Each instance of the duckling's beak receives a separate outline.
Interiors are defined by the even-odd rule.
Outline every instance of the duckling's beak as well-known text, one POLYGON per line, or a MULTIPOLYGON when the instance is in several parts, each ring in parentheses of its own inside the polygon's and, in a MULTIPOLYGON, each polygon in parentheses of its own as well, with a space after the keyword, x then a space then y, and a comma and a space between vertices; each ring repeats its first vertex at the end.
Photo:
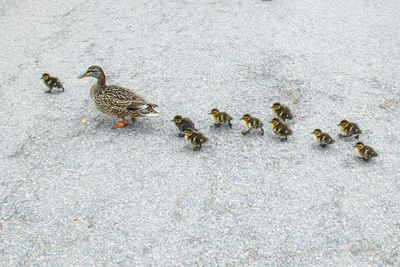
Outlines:
POLYGON ((314 134, 314 132, 311 132, 311 134, 314 134))
POLYGON ((85 73, 78 76, 79 80, 80 79, 87 77, 88 77, 86 71, 85 73))
POLYGON ((339 126, 340 126, 340 122, 339 124, 336 125, 339 126))
POLYGON ((42 79, 43 79, 43 77, 39 78, 42 79))

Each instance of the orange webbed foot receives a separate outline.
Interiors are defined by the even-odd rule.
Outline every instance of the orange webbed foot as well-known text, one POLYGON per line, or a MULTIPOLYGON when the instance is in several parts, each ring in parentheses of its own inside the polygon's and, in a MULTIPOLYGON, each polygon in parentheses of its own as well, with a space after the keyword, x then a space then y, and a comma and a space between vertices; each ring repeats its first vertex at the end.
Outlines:
POLYGON ((114 128, 119 128, 127 126, 128 124, 123 116, 121 119, 121 121, 117 121, 113 122, 118 126, 111 127, 114 128))

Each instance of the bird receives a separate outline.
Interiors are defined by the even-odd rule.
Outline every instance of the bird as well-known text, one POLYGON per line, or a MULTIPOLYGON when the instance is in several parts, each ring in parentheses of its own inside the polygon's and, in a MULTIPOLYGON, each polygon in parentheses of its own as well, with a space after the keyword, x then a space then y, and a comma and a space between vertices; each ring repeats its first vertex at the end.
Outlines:
POLYGON ((279 136, 284 138, 280 140, 283 141, 287 140, 287 136, 290 135, 292 135, 292 131, 287 124, 283 122, 279 119, 278 118, 274 118, 269 122, 271 123, 271 127, 274 133, 279 136))
POLYGON ((246 127, 250 129, 246 131, 242 131, 243 136, 244 135, 246 135, 253 129, 258 129, 258 127, 261 131, 261 135, 264 135, 263 125, 262 121, 257 118, 253 117, 250 116, 252 115, 246 114, 242 116, 242 124, 246 127))
POLYGON ((173 119, 173 121, 177 127, 179 129, 180 133, 178 133, 178 137, 184 137, 185 135, 183 132, 187 129, 191 128, 197 131, 197 130, 194 125, 193 121, 188 118, 184 118, 180 115, 176 115, 173 119))
POLYGON ((361 142, 357 142, 354 146, 357 153, 358 153, 359 157, 365 161, 367 161, 373 157, 377 157, 378 155, 372 147, 365 145, 361 142))
POLYGON ((129 124, 125 121, 125 116, 130 116, 132 122, 135 122, 135 117, 146 117, 159 115, 159 112, 155 108, 159 106, 151 103, 131 90, 130 89, 115 85, 106 85, 104 70, 99 66, 90 66, 85 73, 78 76, 79 80, 86 77, 93 77, 97 79, 97 83, 91 86, 90 91, 90 95, 97 109, 105 114, 119 117, 122 121, 115 121, 116 126, 111 128, 120 128, 129 124))
POLYGON ((285 105, 283 105, 278 102, 277 102, 273 104, 271 108, 277 117, 284 121, 287 119, 291 120, 293 117, 291 112, 289 108, 285 105))
POLYGON ((189 128, 187 130, 186 128, 184 132, 185 136, 185 139, 193 145, 194 145, 193 151, 194 150, 200 150, 202 146, 202 144, 206 143, 208 140, 208 139, 203 133, 193 130, 195 129, 189 128))
POLYGON ((345 134, 346 135, 340 134, 339 133, 339 137, 349 137, 353 135, 356 135, 354 136, 357 140, 359 137, 359 136, 362 132, 361 130, 356 123, 348 121, 349 120, 341 120, 338 126, 340 126, 340 128, 345 134))
POLYGON ((65 90, 61 82, 57 77, 53 76, 51 76, 47 73, 43 73, 41 77, 41 78, 45 84, 49 89, 50 90, 45 91, 45 93, 49 93, 52 91, 53 87, 59 88, 64 92, 65 90))
POLYGON ((210 115, 211 113, 211 119, 215 122, 214 126, 219 127, 224 124, 228 124, 230 128, 232 128, 232 124, 231 122, 232 118, 228 113, 224 112, 221 112, 217 109, 215 108, 211 110, 210 115))
POLYGON ((314 131, 312 133, 314 138, 316 142, 318 142, 321 147, 324 147, 335 142, 330 136, 328 133, 324 133, 319 129, 314 129, 314 131))

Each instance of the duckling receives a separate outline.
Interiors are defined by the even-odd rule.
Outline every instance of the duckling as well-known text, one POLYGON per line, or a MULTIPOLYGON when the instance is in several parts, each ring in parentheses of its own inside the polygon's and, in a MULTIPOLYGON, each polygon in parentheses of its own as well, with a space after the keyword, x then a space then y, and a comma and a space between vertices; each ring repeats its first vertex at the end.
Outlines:
POLYGON ((364 159, 362 160, 367 161, 373 157, 377 157, 378 155, 374 150, 372 147, 365 145, 361 142, 357 142, 354 147, 359 156, 359 158, 364 159))
POLYGON ((128 125, 125 119, 125 116, 130 116, 132 121, 135 122, 135 117, 144 117, 155 116, 160 113, 155 108, 159 106, 151 103, 131 90, 120 86, 112 85, 106 85, 105 79, 105 75, 101 67, 97 66, 90 66, 85 73, 78 76, 79 79, 87 77, 93 77, 97 79, 97 83, 93 85, 90 90, 90 95, 93 100, 95 105, 98 110, 106 114, 119 117, 122 120, 113 122, 117 125, 111 128, 119 128, 128 125))
POLYGON ((60 88, 64 93, 64 88, 61 82, 58 78, 54 76, 51 76, 47 73, 43 73, 41 77, 43 80, 45 84, 49 89, 50 90, 45 91, 45 93, 49 93, 52 91, 53 87, 60 88))
POLYGON ((285 105, 283 105, 278 102, 277 102, 275 103, 274 103, 272 107, 271 107, 273 111, 276 115, 279 118, 284 121, 287 119, 291 120, 293 117, 289 108, 285 105))
POLYGON ((251 129, 255 129, 260 128, 261 132, 261 135, 264 135, 263 125, 262 121, 257 118, 253 117, 252 118, 249 114, 245 114, 242 118, 242 123, 245 127, 249 128, 249 130, 245 131, 241 131, 243 135, 247 135, 251 130, 251 129))
POLYGON ((231 122, 232 118, 228 113, 224 112, 221 112, 217 109, 215 108, 211 110, 211 119, 215 122, 214 126, 219 127, 224 124, 227 123, 231 129, 232 127, 232 126, 231 122))
POLYGON ((187 128, 189 129, 185 129, 184 133, 185 135, 185 139, 189 142, 194 145, 193 151, 194 150, 200 150, 202 146, 202 144, 207 142, 208 140, 208 138, 204 136, 204 134, 200 132, 198 132, 191 128, 187 128))
POLYGON ((292 135, 292 131, 287 124, 283 122, 279 119, 277 118, 273 118, 271 121, 271 127, 276 135, 280 136, 285 138, 280 140, 282 141, 287 140, 287 136, 290 135, 292 135))
POLYGON ((358 139, 360 134, 362 133, 362 132, 356 123, 352 122, 350 122, 347 120, 342 120, 338 125, 343 132, 345 133, 345 135, 341 134, 339 134, 339 137, 349 137, 353 135, 355 135, 355 138, 358 139))
POLYGON ((173 121, 178 128, 181 133, 178 134, 178 137, 184 137, 185 135, 183 132, 187 129, 191 128, 197 131, 197 130, 195 127, 193 122, 188 118, 184 118, 180 115, 176 115, 173 120, 173 121))
POLYGON ((315 140, 315 141, 319 143, 321 147, 325 147, 327 145, 331 144, 335 142, 330 136, 328 133, 324 133, 319 129, 315 129, 312 133, 315 140))

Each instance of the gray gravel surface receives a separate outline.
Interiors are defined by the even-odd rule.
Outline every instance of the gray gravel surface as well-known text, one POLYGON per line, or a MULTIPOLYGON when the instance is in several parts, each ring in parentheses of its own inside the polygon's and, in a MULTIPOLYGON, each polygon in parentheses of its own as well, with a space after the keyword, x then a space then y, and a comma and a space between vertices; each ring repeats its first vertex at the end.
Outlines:
POLYGON ((197 265, 241 266, 245 265, 356 266, 396 265, 400 252, 400 176, 399 172, 400 44, 400 1, 372 1, 368 0, 332 1, 295 0, 289 1, 144 1, 46 0, 17 1, 5 0, 0 3, 1 63, 0 102, 0 161, 0 264, 4 266, 27 265, 197 265), (160 106, 161 116, 154 118, 143 118, 125 128, 111 129, 114 119, 95 110, 88 91, 94 79, 77 80, 78 75, 94 64, 104 67, 109 83, 129 87, 160 106), (366 163, 358 159, 353 149, 354 138, 342 139, 324 149, 313 142, 310 132, 317 127, 336 137, 340 129, 335 125, 343 118, 357 122, 364 132, 359 139, 377 150, 380 156, 366 163), (270 106, 275 100, 285 103, 292 109, 295 118, 290 124, 295 134, 282 143, 273 135, 268 122, 272 117, 270 106), (176 113, 190 117, 211 141, 196 153, 185 140, 177 137, 177 130, 171 120, 176 113), (248 112, 264 121, 266 134, 262 137, 257 132, 242 137, 239 117, 248 112), (234 116, 233 129, 213 127, 208 113, 214 106, 234 116), (44 94, 46 87, 39 78, 44 71, 57 76, 64 82, 65 93, 44 94))

